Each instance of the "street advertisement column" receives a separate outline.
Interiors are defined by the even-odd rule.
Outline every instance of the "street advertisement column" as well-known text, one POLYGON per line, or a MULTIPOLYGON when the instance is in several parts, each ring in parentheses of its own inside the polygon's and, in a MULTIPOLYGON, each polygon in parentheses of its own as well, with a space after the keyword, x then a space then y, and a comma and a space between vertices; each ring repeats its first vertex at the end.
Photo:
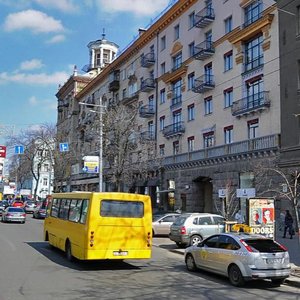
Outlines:
POLYGON ((274 237, 274 231, 275 227, 274 218, 275 220, 274 199, 272 198, 249 198, 248 201, 248 223, 250 228, 250 232, 254 234, 259 234, 264 235, 268 237, 274 237))

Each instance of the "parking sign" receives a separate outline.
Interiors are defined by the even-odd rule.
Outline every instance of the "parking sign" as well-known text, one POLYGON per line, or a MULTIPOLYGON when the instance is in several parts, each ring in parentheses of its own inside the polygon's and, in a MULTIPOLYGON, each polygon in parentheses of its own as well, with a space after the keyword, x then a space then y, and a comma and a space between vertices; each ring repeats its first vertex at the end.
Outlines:
POLYGON ((68 143, 60 143, 59 146, 60 152, 65 152, 69 151, 69 147, 68 143))

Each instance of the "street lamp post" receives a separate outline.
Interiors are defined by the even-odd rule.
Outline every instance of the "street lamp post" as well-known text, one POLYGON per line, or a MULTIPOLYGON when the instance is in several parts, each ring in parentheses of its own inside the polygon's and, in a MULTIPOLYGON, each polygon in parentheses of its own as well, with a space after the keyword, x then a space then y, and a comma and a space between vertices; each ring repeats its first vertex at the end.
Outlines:
POLYGON ((102 192, 103 190, 103 117, 104 109, 103 111, 104 106, 102 104, 102 97, 100 97, 99 100, 99 105, 95 104, 90 104, 83 102, 79 102, 79 105, 99 107, 99 111, 89 110, 92 112, 99 113, 99 158, 98 162, 99 186, 99 192, 102 192))

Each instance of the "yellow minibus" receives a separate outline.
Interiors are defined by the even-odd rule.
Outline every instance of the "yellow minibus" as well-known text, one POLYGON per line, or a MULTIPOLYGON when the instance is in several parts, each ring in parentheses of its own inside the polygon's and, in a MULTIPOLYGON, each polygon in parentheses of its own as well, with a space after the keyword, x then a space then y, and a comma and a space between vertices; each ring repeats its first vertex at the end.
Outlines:
POLYGON ((53 194, 48 204, 46 216, 44 223, 44 240, 49 242, 50 245, 65 251, 67 259, 71 261, 74 257, 81 260, 116 259, 146 259, 151 257, 152 243, 152 217, 151 200, 149 196, 143 195, 126 193, 106 192, 101 193, 93 192, 72 192, 68 193, 57 193, 53 194))

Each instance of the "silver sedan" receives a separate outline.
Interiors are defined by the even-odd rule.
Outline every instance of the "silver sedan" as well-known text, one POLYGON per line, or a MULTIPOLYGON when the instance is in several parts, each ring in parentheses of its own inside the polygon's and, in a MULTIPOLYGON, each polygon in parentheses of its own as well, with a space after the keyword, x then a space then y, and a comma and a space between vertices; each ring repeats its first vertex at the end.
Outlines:
POLYGON ((194 271, 198 268, 229 277, 230 282, 235 286, 240 286, 244 285, 245 281, 257 279, 271 279, 273 284, 277 286, 283 283, 285 278, 289 277, 291 269, 289 258, 289 254, 286 248, 275 241, 260 235, 252 235, 244 233, 224 233, 211 236, 196 245, 186 248, 185 253, 185 260, 186 266, 189 271, 194 271))
POLYGON ((2 214, 2 222, 18 222, 25 223, 26 219, 26 214, 23 208, 17 207, 7 207, 2 214))

